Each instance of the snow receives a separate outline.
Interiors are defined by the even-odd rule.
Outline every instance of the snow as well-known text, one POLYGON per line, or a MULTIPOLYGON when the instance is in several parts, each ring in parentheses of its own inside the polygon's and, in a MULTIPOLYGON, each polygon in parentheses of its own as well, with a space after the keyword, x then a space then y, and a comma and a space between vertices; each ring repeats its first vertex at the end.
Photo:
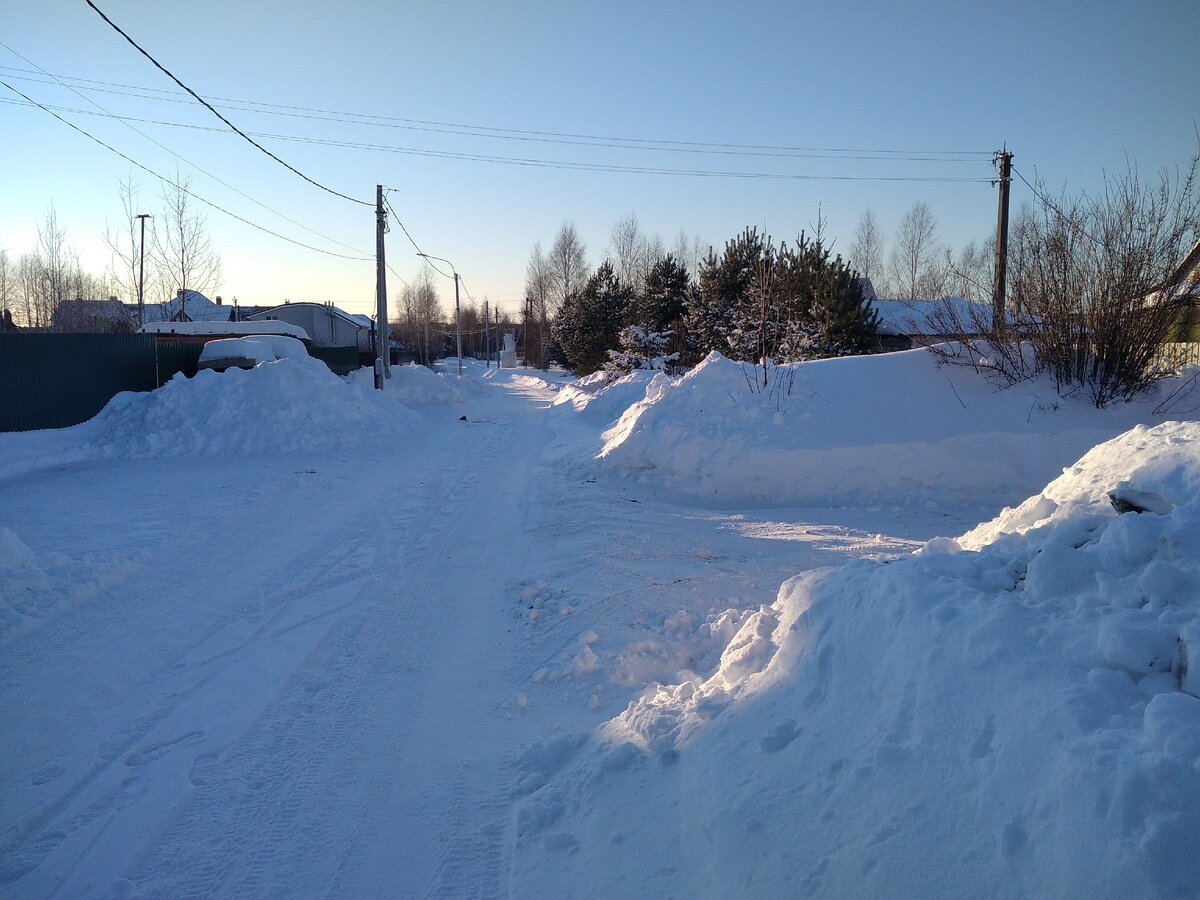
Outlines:
POLYGON ((983 376, 917 352, 775 368, 765 392, 750 389, 755 372, 715 356, 683 378, 640 372, 614 381, 466 364, 396 368, 381 392, 367 369, 342 379, 307 357, 173 380, 152 394, 120 394, 93 421, 65 430, 0 435, 0 885, 11 896, 944 896, 1189 897, 1200 878, 1200 439, 1200 424, 1155 415, 1156 399, 1103 411, 1057 397, 1036 381, 998 392, 983 376))
POLYGON ((991 324, 993 314, 991 305, 976 303, 957 297, 947 297, 940 299, 920 299, 908 300, 875 298, 869 300, 869 304, 879 317, 878 333, 882 335, 937 335, 942 333, 947 319, 959 323, 969 332, 976 326, 991 324))
POLYGON ((253 363, 272 362, 280 359, 308 357, 308 352, 303 343, 295 338, 279 335, 261 335, 253 337, 219 339, 207 342, 202 349, 198 362, 201 367, 214 367, 226 362, 244 361, 253 363))
POLYGON ((308 340, 309 336, 302 327, 278 320, 268 321, 241 321, 151 322, 144 325, 138 331, 142 333, 191 335, 213 335, 222 334, 243 336, 250 335, 283 335, 302 340, 308 340))
POLYGON ((623 475, 717 502, 791 505, 957 503, 996 505, 1006 497, 1029 495, 1093 445, 1152 417, 1159 397, 1098 412, 1083 399, 1060 399, 1049 384, 1033 381, 1000 390, 969 368, 938 365, 937 358, 924 349, 846 360, 838 359, 771 367, 762 388, 763 369, 735 363, 715 353, 680 379, 657 375, 645 392, 605 434, 600 456, 605 466, 623 475))

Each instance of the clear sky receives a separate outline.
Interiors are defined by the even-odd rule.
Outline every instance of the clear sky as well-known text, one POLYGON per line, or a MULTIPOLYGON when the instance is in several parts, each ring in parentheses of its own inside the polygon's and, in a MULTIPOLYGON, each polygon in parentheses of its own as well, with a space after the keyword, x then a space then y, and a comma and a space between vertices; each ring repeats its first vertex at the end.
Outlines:
MULTIPOLYGON (((528 254, 536 240, 548 247, 563 220, 575 221, 593 265, 602 257, 613 221, 631 212, 670 247, 681 229, 718 247, 749 224, 785 240, 815 222, 819 205, 841 250, 870 206, 888 237, 914 201, 925 200, 938 218, 940 239, 955 247, 994 231, 997 199, 990 153, 1007 144, 1018 170, 1055 188, 1091 189, 1131 159, 1144 173, 1185 163, 1195 148, 1200 95, 1195 42, 1200 32, 1200 3, 1190 0, 1135 2, 773 2, 717 3, 347 0, 94 0, 129 36, 240 126, 307 176, 373 206, 356 205, 311 186, 243 141, 179 89, 80 0, 0 3, 0 79, 45 105, 113 114, 171 124, 130 123, 194 167, 113 118, 67 112, 58 114, 159 174, 189 173, 195 193, 263 227, 315 247, 357 256, 374 254, 374 185, 387 185, 396 212, 423 251, 453 260, 472 296, 519 306, 528 254), (731 144, 778 148, 842 148, 868 152, 823 156, 783 150, 725 152, 731 144), (634 168, 786 176, 771 178, 645 173, 634 168), (619 169, 613 171, 512 164, 515 159, 619 169), (977 181, 843 180, 914 177, 981 179, 977 181), (931 151, 934 158, 917 161, 895 151, 931 151), (38 72, 39 67, 77 88, 76 94, 38 72)), ((131 164, 0 86, 0 245, 13 257, 34 247, 37 223, 52 204, 87 269, 99 272, 109 263, 102 231, 122 219, 117 183, 131 164)), ((373 310, 374 263, 339 259, 287 243, 210 209, 207 229, 224 262, 220 293, 246 304, 328 299, 355 313, 373 310)), ((393 222, 387 259, 405 280, 419 269, 413 246, 393 222)), ((157 179, 134 169, 146 213, 159 207, 157 179)), ((1013 209, 1030 195, 1017 180, 1013 209)), ((442 300, 453 302, 453 284, 441 282, 442 300)), ((389 298, 397 297, 401 281, 389 276, 389 298)))

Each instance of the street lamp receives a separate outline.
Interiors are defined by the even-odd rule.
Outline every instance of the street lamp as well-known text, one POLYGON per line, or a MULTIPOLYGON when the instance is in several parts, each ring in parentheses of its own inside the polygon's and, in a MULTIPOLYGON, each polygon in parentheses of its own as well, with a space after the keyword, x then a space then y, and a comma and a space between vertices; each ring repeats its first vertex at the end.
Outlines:
POLYGON ((427 259, 442 261, 451 267, 455 283, 456 342, 457 346, 458 375, 461 379, 463 372, 463 365, 461 331, 461 319, 459 299, 459 275, 453 264, 449 260, 418 251, 417 255, 427 259))

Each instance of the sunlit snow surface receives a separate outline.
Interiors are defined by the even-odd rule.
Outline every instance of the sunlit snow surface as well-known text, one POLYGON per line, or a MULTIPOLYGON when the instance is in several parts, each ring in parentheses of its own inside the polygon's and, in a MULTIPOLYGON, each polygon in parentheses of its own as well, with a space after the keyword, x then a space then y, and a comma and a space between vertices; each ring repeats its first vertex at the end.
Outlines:
POLYGON ((342 380, 304 359, 174 381, 153 394, 121 395, 90 423, 62 431, 0 436, 0 887, 4 896, 1003 896, 1126 897, 1194 896, 1200 884, 1200 505, 1200 426, 1154 413, 1167 393, 1101 413, 1030 382, 998 393, 983 377, 914 352, 772 370, 762 391, 753 370, 715 356, 682 380, 638 372, 614 382, 519 370, 396 367, 385 391, 372 391, 369 371, 342 380), (1118 514, 1111 491, 1150 510, 1118 514))

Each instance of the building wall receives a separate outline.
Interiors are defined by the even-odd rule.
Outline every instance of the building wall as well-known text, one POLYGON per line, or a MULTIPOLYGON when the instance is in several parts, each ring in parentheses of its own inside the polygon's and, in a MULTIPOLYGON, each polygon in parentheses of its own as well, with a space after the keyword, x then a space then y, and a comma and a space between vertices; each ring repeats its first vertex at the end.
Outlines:
POLYGON ((276 319, 300 326, 309 334, 314 347, 353 347, 360 348, 364 343, 369 348, 369 334, 360 339, 359 332, 367 329, 361 329, 341 316, 330 312, 328 308, 318 304, 294 303, 249 317, 254 320, 276 319))

